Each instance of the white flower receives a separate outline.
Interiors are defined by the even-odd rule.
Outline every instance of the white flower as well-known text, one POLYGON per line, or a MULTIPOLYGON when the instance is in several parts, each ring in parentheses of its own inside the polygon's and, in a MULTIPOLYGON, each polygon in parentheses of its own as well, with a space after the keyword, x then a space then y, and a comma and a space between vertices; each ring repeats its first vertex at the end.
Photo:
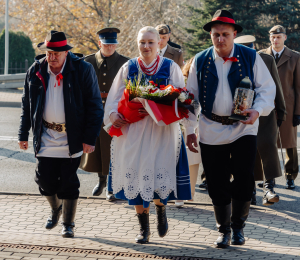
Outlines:
POLYGON ((184 102, 187 98, 187 96, 183 91, 179 96, 178 98, 180 102, 184 102))
POLYGON ((144 87, 140 86, 139 89, 139 90, 143 92, 147 89, 144 87))

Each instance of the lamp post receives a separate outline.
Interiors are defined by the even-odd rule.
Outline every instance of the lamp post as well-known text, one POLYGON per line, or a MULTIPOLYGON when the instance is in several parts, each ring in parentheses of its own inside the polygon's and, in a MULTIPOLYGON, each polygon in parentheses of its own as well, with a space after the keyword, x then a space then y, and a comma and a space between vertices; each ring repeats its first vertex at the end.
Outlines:
POLYGON ((6 0, 5 13, 5 63, 4 74, 8 74, 9 55, 9 34, 8 17, 8 4, 9 0, 6 0))

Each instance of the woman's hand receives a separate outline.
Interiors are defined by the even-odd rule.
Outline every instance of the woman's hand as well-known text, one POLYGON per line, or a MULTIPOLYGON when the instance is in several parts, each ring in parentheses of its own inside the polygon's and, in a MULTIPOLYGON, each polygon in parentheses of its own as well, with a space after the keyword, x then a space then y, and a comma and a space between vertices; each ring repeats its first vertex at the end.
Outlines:
POLYGON ((110 121, 111 121, 114 127, 119 128, 127 124, 127 121, 125 121, 123 116, 120 113, 114 112, 112 113, 111 113, 110 117, 110 121))

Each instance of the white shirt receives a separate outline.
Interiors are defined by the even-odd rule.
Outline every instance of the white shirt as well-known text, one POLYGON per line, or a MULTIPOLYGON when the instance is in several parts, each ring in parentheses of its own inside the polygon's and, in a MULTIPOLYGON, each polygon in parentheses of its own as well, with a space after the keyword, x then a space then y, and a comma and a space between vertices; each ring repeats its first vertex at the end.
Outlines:
MULTIPOLYGON (((55 74, 51 70, 49 64, 48 65, 47 71, 49 74, 49 78, 48 87, 46 93, 44 110, 43 119, 48 122, 53 123, 65 124, 65 111, 64 106, 63 83, 63 79, 60 80, 60 86, 58 86, 58 82, 55 74)), ((83 152, 76 153, 71 156, 69 154, 69 147, 66 132, 58 132, 54 130, 46 128, 47 127, 43 126, 43 132, 41 138, 41 147, 39 152, 36 156, 43 157, 68 158, 75 158, 81 156, 83 152)), ((61 74, 65 66, 66 59, 60 72, 61 74)))
POLYGON ((275 58, 277 53, 278 55, 279 53, 279 57, 281 57, 281 55, 285 49, 285 47, 279 52, 275 51, 272 47, 272 51, 275 58))
POLYGON ((167 49, 168 45, 168 43, 163 49, 159 50, 158 54, 161 56, 165 56, 164 55, 167 49))
MULTIPOLYGON (((235 123, 232 125, 224 125, 206 118, 201 112, 199 120, 199 128, 200 142, 207 144, 216 145, 227 144, 233 142, 239 138, 246 135, 257 135, 259 120, 258 120, 252 125, 246 125, 239 122, 235 123)), ((276 91, 275 84, 265 64, 258 53, 256 55, 256 60, 253 68, 256 97, 252 108, 258 111, 260 116, 267 116, 274 108, 274 102, 276 91)), ((228 60, 225 64, 223 59, 218 56, 215 51, 215 63, 219 80, 212 112, 217 115, 222 116, 227 116, 231 115, 233 102, 228 80, 228 74, 232 64, 232 62, 228 60)), ((187 84, 187 89, 195 95, 195 99, 199 100, 199 95, 197 74, 195 60, 190 69, 187 84)), ((184 123, 187 131, 187 135, 194 133, 194 130, 197 126, 197 122, 186 119, 184 123)), ((234 50, 234 46, 230 56, 232 57, 234 50)))

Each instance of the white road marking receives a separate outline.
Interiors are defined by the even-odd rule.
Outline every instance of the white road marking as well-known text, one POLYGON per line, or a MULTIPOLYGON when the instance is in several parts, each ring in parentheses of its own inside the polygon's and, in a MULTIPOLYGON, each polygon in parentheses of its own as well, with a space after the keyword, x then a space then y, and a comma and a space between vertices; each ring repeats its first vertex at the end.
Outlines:
MULTIPOLYGON (((18 141, 18 137, 14 136, 0 136, 0 141, 18 141)), ((31 138, 29 138, 29 141, 33 141, 33 139, 31 138)))

